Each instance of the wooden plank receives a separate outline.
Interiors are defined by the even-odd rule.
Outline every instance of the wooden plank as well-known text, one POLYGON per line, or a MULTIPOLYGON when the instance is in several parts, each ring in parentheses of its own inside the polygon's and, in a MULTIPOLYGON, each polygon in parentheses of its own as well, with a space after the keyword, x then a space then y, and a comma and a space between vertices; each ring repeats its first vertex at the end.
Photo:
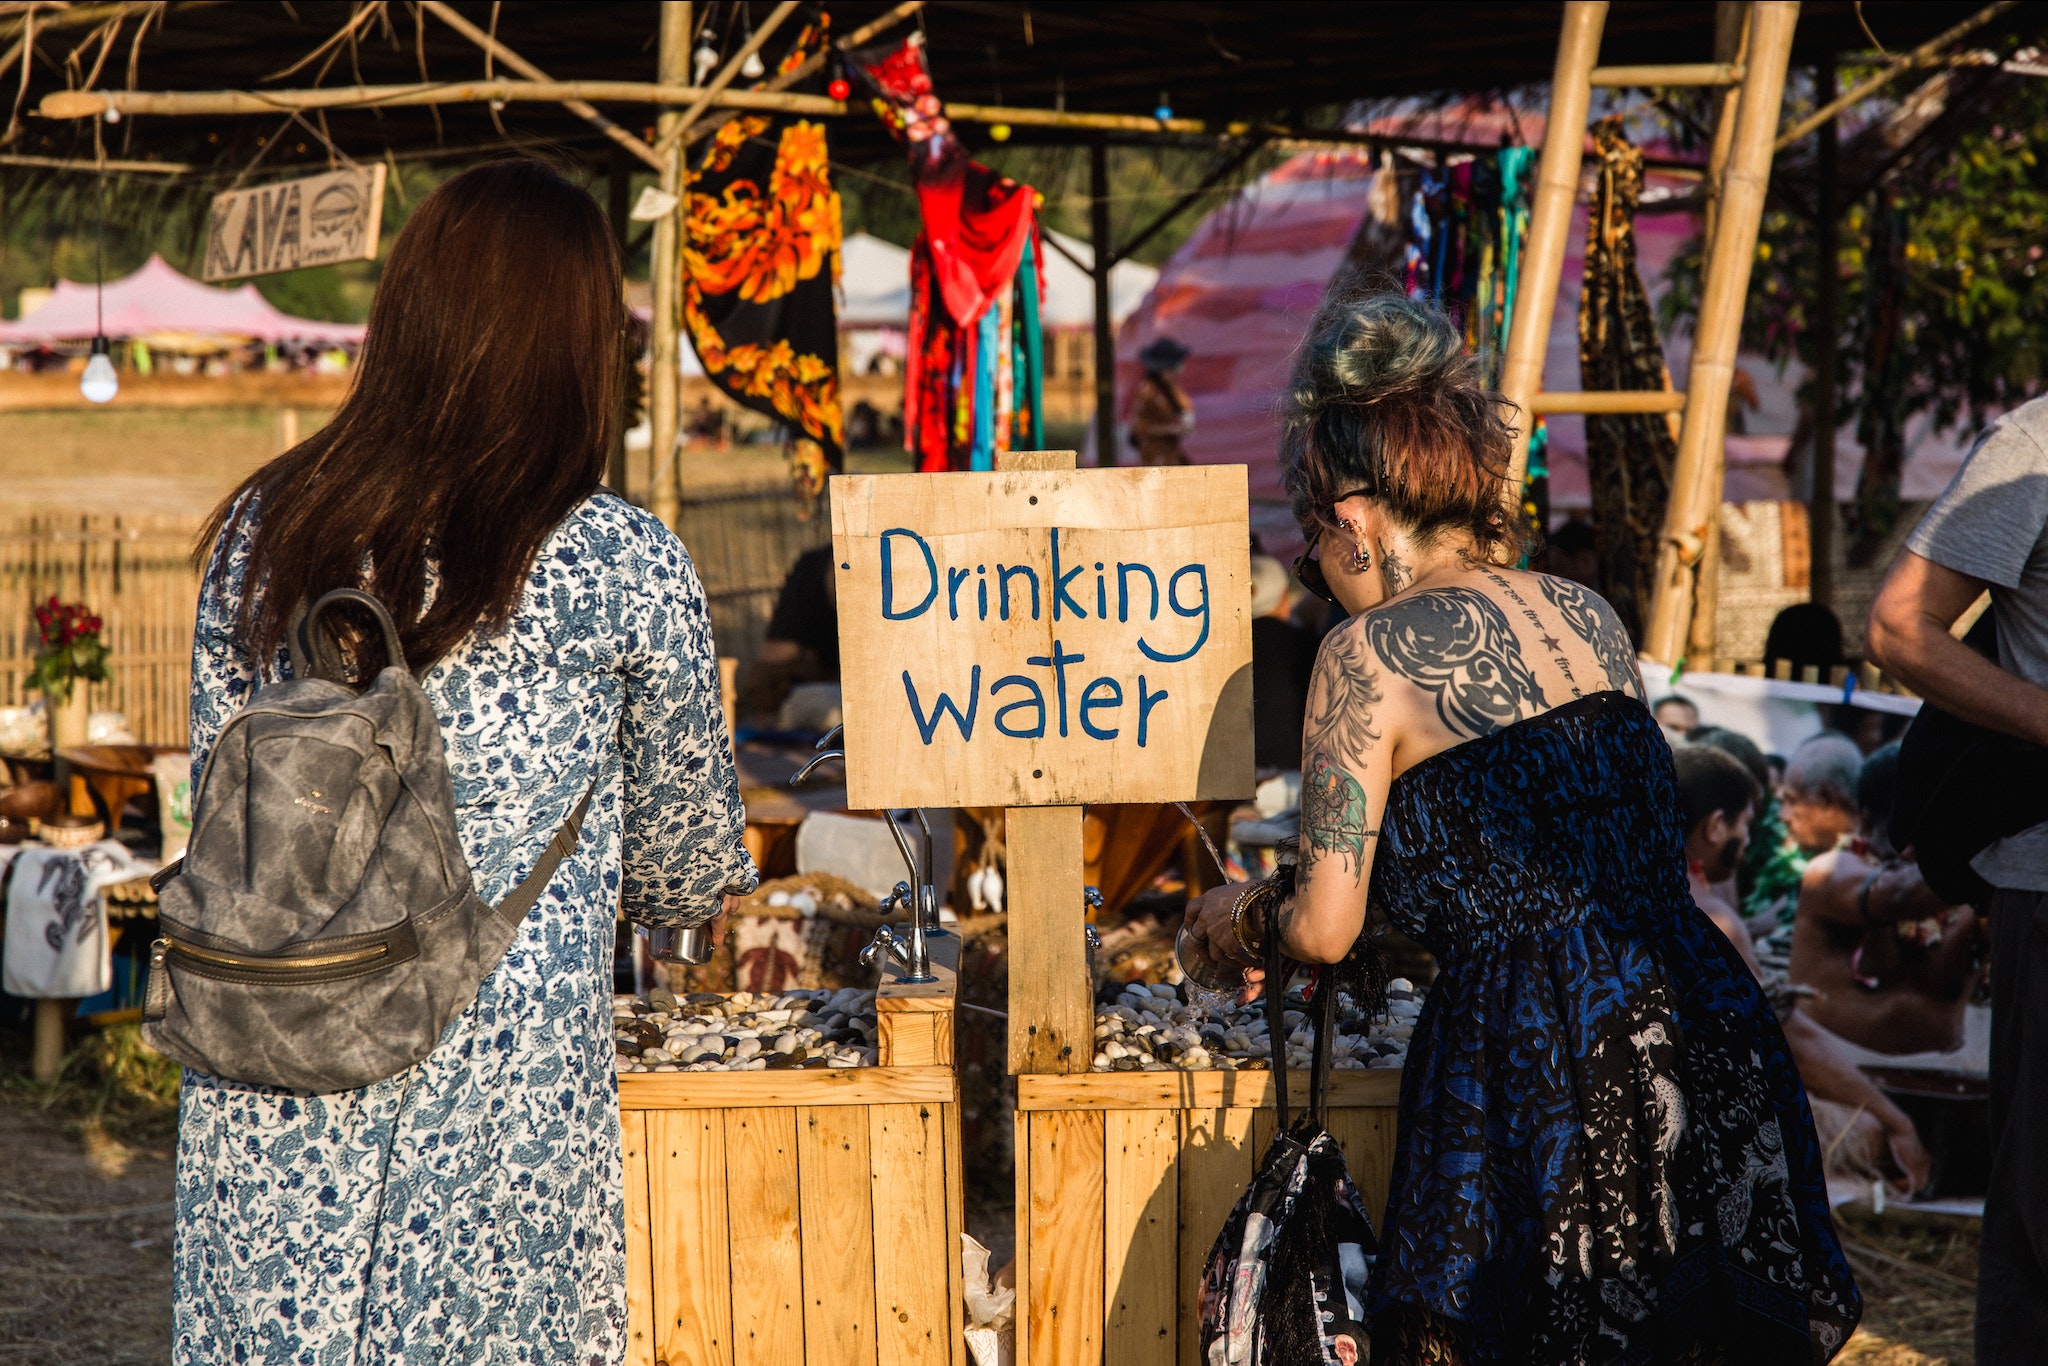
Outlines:
MULTIPOLYGON (((1278 1132, 1277 1121, 1277 1111, 1269 1107, 1254 1110, 1250 1145, 1255 1171, 1257 1165, 1271 1145, 1278 1132)), ((1301 1092, 1306 1080, 1298 1078, 1296 1087, 1290 1089, 1290 1103, 1298 1107, 1304 1098, 1301 1092)), ((1290 1109, 1290 1121, 1298 1111, 1290 1109)))
POLYGON ((1086 1073, 1093 1056, 1094 1011, 1086 958, 1082 872, 1082 811, 1081 807, 1017 807, 1007 811, 1009 975, 1009 1069, 1014 1073, 1086 1073))
MULTIPOLYGON (((1023 1110, 1182 1108, 1203 1109, 1272 1107, 1272 1078, 1267 1071, 1166 1071, 1087 1073, 1075 1075, 1023 1075, 1018 1077, 1018 1107, 1023 1110)), ((1331 1106, 1394 1106, 1399 1102, 1400 1069, 1342 1070, 1330 1074, 1331 1106)), ((1306 1074, 1291 1074, 1290 1099, 1295 1105, 1306 1101, 1306 1074)), ((1011 932, 1014 939, 1018 928, 1013 921, 1011 932)))
POLYGON ((724 1116, 714 1110, 647 1115, 653 1268, 655 1356, 658 1362, 696 1366, 734 1366, 731 1350, 732 1311, 728 1230, 724 1116))
POLYGON ((960 1249, 948 1246, 943 1128, 939 1105, 876 1105, 869 1110, 875 1271, 876 1337, 879 1360, 894 1366, 947 1366, 961 1327, 961 1303, 951 1299, 947 1262, 957 1263, 960 1249))
POLYGON ((1330 1112, 1329 1130, 1344 1153, 1348 1168, 1373 1219, 1375 1230, 1381 1229, 1388 1199, 1391 1171, 1397 1136, 1398 1115, 1396 1111, 1380 1108, 1333 1106, 1330 1112))
POLYGON ((1031 1316, 1019 1338, 1029 1334, 1031 1361, 1062 1366, 1093 1366, 1104 1361, 1104 1116, 1088 1112, 1066 1111, 1031 1115, 1028 1125, 1032 1150, 1029 1233, 1032 1244, 1031 1316))
POLYGON ((733 1326, 733 1366, 805 1366, 804 1285, 801 1262, 798 1153, 795 1110, 785 1107, 724 1110, 733 1326))
POLYGON ((1176 1355, 1179 1304, 1169 1269, 1176 1267, 1178 1228, 1178 1174, 1179 1116, 1164 1109, 1104 1113, 1104 1220, 1103 1279, 1108 1307, 1103 1359, 1115 1366, 1173 1366, 1176 1355))
POLYGON ((1033 1315, 1030 1290, 1034 1260, 1032 1253, 1031 1198, 1033 1173, 1029 1114, 1020 1109, 1013 1112, 1013 1171, 1014 1203, 1013 1226, 1016 1243, 1013 1276, 1016 1298, 1014 1305, 1014 1366, 1030 1366, 1031 1357, 1028 1327, 1033 1315))
POLYGON ((900 1010, 878 1013, 878 1058, 883 1067, 912 1066, 934 1066, 951 1068, 955 1060, 954 1016, 950 1011, 900 1010))
POLYGON ((856 1105, 951 1102, 957 1099, 957 1079, 951 1067, 925 1067, 796 1069, 758 1072, 632 1073, 618 1077, 622 1108, 651 1110, 745 1108, 769 1106, 856 1105))
POLYGON ((1253 1157, 1251 1147, 1254 1110, 1246 1108, 1189 1109, 1181 1113, 1181 1148, 1179 1164, 1179 1247, 1177 1289, 1179 1320, 1178 1360, 1185 1366, 1199 1366, 1200 1313, 1197 1299, 1201 1275, 1212 1245, 1233 1205, 1251 1181, 1253 1157))
POLYGON ((1247 490, 1243 466, 840 476, 832 480, 833 537, 848 749, 846 780, 850 806, 1044 806, 1247 797, 1253 784, 1250 726, 1247 490))
POLYGON ((653 1250, 650 1233, 650 1197, 646 1115, 638 1111, 621 1115, 623 1161, 627 1305, 627 1337, 626 1366, 655 1366, 653 1320, 653 1250))
MULTIPOLYGON (((946 1194, 949 1303, 962 1307, 961 1321, 964 1327, 964 1270, 962 1264, 964 1225, 964 1178, 960 1104, 949 1104, 941 1106, 944 1153, 944 1189, 946 1194)), ((970 1366, 964 1336, 956 1332, 951 1339, 949 1359, 955 1366, 970 1366)))
POLYGON ((865 1107, 823 1106, 796 1110, 804 1293, 804 1346, 809 1363, 844 1363, 848 1366, 875 1366, 874 1234, 870 1184, 869 1116, 865 1107))

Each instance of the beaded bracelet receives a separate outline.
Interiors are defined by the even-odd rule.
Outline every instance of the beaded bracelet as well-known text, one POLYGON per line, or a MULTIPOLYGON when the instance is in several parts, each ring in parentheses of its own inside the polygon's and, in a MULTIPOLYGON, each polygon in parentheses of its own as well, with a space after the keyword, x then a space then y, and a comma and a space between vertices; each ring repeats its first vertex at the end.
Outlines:
POLYGON ((1277 890, 1270 880, 1252 883, 1239 897, 1233 907, 1231 915, 1231 928, 1241 950, 1247 957, 1260 958, 1263 951, 1263 944, 1247 943, 1243 933, 1244 920, 1247 912, 1277 890))

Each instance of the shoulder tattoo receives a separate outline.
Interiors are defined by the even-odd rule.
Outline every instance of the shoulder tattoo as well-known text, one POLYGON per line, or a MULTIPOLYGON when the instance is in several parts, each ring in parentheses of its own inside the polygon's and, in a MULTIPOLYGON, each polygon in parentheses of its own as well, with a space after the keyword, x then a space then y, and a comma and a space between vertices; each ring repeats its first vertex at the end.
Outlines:
POLYGON ((1632 643, 1617 614, 1604 600, 1574 582, 1552 576, 1544 576, 1539 580, 1543 594, 1559 610, 1568 628, 1589 642, 1611 686, 1644 701, 1645 695, 1632 643))
POLYGON ((1308 748, 1322 748, 1356 761, 1382 737, 1373 727, 1373 708, 1383 701, 1369 646, 1356 626, 1346 624, 1326 636, 1310 683, 1305 730, 1308 748))
POLYGON ((1434 695, 1438 716, 1452 731, 1472 738, 1515 724, 1525 713, 1547 709, 1548 703, 1535 677, 1521 657, 1518 641, 1504 613, 1490 598, 1474 589, 1450 587, 1427 590, 1379 608, 1365 618, 1371 646, 1386 666, 1434 695))

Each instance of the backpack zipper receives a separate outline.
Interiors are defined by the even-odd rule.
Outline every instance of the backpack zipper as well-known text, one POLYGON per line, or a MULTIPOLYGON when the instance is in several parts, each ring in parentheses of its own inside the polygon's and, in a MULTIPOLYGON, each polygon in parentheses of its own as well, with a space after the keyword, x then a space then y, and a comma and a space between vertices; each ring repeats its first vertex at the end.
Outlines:
POLYGON ((249 972, 302 972, 364 963, 389 954, 389 944, 378 943, 336 953, 287 957, 234 955, 200 948, 163 937, 152 945, 152 964, 160 964, 167 952, 171 952, 216 967, 249 972))

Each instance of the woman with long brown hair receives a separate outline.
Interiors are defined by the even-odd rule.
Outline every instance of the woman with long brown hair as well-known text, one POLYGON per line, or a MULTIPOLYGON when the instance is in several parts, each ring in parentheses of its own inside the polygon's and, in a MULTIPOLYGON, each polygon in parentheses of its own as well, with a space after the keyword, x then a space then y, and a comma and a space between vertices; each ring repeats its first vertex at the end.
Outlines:
MULTIPOLYGON (((252 475, 218 510, 199 547, 207 560, 195 635, 192 722, 195 791, 213 739, 260 682, 289 670, 281 645, 295 609, 338 587, 364 588, 388 606, 440 721, 466 855, 480 896, 494 904, 525 877, 578 800, 595 788, 582 834, 501 960, 428 1057, 389 1080, 337 1094, 294 1093, 185 1073, 178 1158, 175 1361, 616 1363, 625 1353, 622 1163, 609 1003, 617 910, 646 923, 703 923, 754 885, 702 591, 682 546, 661 523, 600 487, 628 357, 619 252, 590 196, 538 162, 500 161, 457 175, 424 200, 398 237, 379 284, 353 386, 330 425, 252 475)), ((383 662, 367 634, 348 648, 362 669, 383 662)))

